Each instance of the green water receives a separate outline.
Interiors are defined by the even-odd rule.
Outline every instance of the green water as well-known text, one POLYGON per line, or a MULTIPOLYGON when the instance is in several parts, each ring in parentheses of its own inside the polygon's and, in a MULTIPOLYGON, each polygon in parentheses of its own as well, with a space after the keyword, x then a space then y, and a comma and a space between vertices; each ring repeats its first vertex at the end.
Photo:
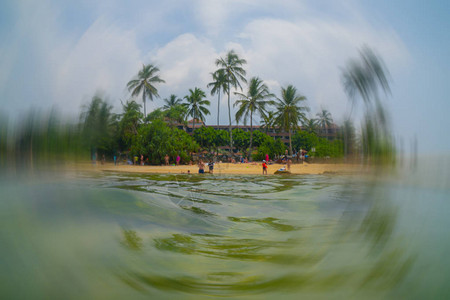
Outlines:
POLYGON ((450 206, 448 185, 430 186, 409 176, 388 180, 369 180, 363 177, 312 175, 286 177, 260 176, 139 175, 108 173, 95 176, 79 173, 7 178, 1 181, 0 222, 0 299, 191 299, 225 297, 244 299, 379 299, 400 299, 449 298, 450 292, 447 281, 450 276, 450 244, 448 231, 450 206))

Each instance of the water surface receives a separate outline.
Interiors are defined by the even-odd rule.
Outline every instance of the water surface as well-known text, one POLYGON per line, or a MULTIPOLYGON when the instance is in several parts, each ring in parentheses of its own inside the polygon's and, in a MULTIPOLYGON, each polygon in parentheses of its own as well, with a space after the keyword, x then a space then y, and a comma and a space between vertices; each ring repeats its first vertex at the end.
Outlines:
POLYGON ((370 299, 387 298, 436 298, 450 296, 446 280, 450 275, 449 259, 450 245, 447 231, 449 227, 449 190, 447 185, 441 186, 417 185, 410 175, 375 181, 356 176, 314 175, 283 177, 272 176, 144 175, 107 172, 95 175, 83 173, 34 176, 1 180, 0 223, 0 289, 2 298, 65 299, 95 299, 185 298, 236 297, 241 299, 358 298, 370 299))

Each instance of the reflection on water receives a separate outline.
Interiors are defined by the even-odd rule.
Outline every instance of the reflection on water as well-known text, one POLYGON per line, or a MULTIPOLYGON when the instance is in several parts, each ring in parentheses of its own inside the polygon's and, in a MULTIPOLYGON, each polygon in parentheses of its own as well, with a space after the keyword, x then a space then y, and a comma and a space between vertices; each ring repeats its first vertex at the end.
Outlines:
POLYGON ((44 176, 20 181, 5 180, 1 182, 0 223, 1 260, 0 287, 2 298, 149 298, 193 298, 219 296, 246 298, 281 298, 285 299, 312 298, 415 298, 449 296, 444 279, 450 274, 449 260, 441 260, 450 249, 446 236, 449 187, 438 190, 425 187, 411 187, 405 180, 397 178, 382 181, 348 176, 327 175, 282 177, 154 175, 119 174, 108 172, 99 177, 86 174, 66 174, 57 178, 44 176))

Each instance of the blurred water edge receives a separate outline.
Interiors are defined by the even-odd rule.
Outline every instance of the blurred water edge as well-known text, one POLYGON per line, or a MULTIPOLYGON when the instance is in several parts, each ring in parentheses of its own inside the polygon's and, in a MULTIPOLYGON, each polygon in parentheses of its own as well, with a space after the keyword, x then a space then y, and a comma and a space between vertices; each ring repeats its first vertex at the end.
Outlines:
POLYGON ((367 299, 390 298, 449 298, 450 292, 446 280, 450 275, 448 227, 449 195, 449 160, 443 156, 435 161, 430 158, 419 160, 416 167, 406 164, 390 173, 378 173, 373 177, 327 175, 292 176, 288 177, 238 176, 150 175, 107 173, 96 175, 80 172, 35 172, 33 176, 20 177, 8 176, 1 180, 0 225, 0 296, 5 299, 26 298, 40 299, 57 298, 71 299, 88 298, 187 298, 194 299, 213 296, 247 298, 362 298, 367 299))

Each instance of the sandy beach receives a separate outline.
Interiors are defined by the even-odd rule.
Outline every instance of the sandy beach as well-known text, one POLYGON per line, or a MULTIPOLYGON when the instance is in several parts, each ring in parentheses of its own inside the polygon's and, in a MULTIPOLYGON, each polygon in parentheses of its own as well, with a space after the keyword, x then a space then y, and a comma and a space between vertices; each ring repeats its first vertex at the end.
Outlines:
MULTIPOLYGON (((77 169, 82 169, 88 171, 110 171, 119 172, 142 173, 175 174, 187 174, 189 170, 191 174, 198 174, 198 167, 195 165, 181 165, 177 166, 173 165, 165 166, 148 166, 120 165, 115 165, 112 163, 99 164, 94 165, 87 163, 82 164, 77 164, 77 169)), ((312 164, 305 163, 301 164, 295 164, 291 165, 291 174, 351 174, 364 173, 368 171, 367 167, 359 164, 354 164, 332 163, 328 164, 320 163, 312 164)), ((237 174, 262 175, 262 166, 260 162, 256 163, 216 163, 214 167, 214 174, 237 174)), ((273 173, 285 165, 280 164, 273 164, 268 166, 268 175, 273 175, 273 173)), ((204 172, 208 173, 208 168, 206 167, 204 172)))

